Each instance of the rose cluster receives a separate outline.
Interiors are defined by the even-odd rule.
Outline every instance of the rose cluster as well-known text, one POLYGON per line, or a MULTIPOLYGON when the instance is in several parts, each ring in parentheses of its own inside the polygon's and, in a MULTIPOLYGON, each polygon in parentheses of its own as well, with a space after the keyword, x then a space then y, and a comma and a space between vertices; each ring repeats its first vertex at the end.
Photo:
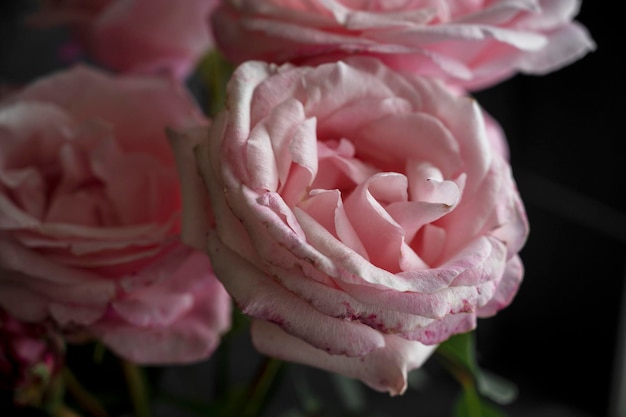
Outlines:
POLYGON ((528 223, 508 159, 508 146, 501 127, 465 92, 496 84, 517 73, 545 74, 575 61, 596 47, 584 28, 573 20, 581 6, 578 0, 459 0, 382 1, 296 0, 95 1, 49 0, 27 22, 36 26, 67 25, 90 58, 105 69, 82 65, 44 77, 0 100, 0 306, 20 321, 52 323, 69 341, 95 337, 125 358, 138 363, 169 364, 206 359, 230 326, 231 302, 251 319, 252 340, 260 353, 357 378, 377 390, 401 395, 407 387, 407 372, 425 362, 441 341, 476 328, 477 318, 492 316, 512 302, 524 274, 519 254, 528 235, 528 223), (213 49, 237 66, 227 85, 225 108, 210 121, 183 84, 203 56, 213 49))

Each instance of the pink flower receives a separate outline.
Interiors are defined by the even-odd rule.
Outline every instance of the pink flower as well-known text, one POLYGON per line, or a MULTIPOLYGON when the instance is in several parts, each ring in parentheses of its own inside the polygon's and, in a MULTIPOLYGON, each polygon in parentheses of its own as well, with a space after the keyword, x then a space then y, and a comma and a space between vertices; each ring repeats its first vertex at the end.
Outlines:
POLYGON ((571 19, 578 14, 580 0, 406 0, 396 1, 282 0, 254 1, 224 0, 212 18, 217 43, 226 56, 239 63, 253 58, 273 62, 315 63, 331 61, 355 54, 376 56, 392 67, 444 79, 451 83, 473 89, 489 86, 519 71, 530 74, 544 74, 558 69, 580 58, 595 47, 586 30, 571 19))
POLYGON ((46 395, 53 379, 59 374, 64 364, 64 350, 63 341, 59 333, 48 323, 26 323, 16 320, 0 308, 0 392, 5 392, 13 398, 14 405, 40 407, 46 399, 46 395))
POLYGON ((227 110, 218 115, 207 134, 192 133, 177 136, 175 150, 181 156, 197 142, 197 161, 208 190, 210 210, 206 209, 201 182, 192 172, 183 179, 183 202, 187 205, 188 241, 198 247, 207 247, 216 273, 243 312, 255 319, 251 333, 256 347, 265 354, 326 369, 360 379, 377 390, 402 393, 406 386, 406 372, 423 364, 438 343, 475 327, 477 317, 491 316, 511 302, 523 275, 518 253, 528 235, 526 216, 501 145, 496 126, 486 129, 483 114, 474 100, 452 94, 435 80, 393 72, 377 60, 363 57, 312 67, 277 66, 256 61, 241 64, 229 82, 227 110))
POLYGON ((44 27, 62 24, 67 24, 74 30, 80 42, 95 60, 113 70, 123 72, 169 72, 180 78, 184 78, 192 71, 202 55, 212 47, 213 40, 207 22, 210 13, 217 4, 217 0, 90 0, 46 0, 39 12, 29 18, 31 23, 44 27))
POLYGON ((35 82, 16 95, 0 103, 0 306, 20 320, 35 322, 50 318, 68 333, 87 333, 97 337, 122 356, 139 363, 164 363, 187 362, 204 358, 216 347, 220 336, 230 325, 229 298, 214 276, 207 256, 181 243, 179 239, 181 204, 176 165, 165 135, 166 126, 184 127, 207 123, 183 87, 171 80, 158 78, 124 77, 115 78, 95 70, 79 67, 35 82))

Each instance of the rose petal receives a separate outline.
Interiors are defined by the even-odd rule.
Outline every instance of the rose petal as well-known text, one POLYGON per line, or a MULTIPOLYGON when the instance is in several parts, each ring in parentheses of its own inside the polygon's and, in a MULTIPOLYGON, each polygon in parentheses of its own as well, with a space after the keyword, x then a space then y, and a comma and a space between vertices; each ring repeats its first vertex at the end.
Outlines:
POLYGON ((224 269, 230 270, 229 279, 222 281, 226 289, 237 301, 239 308, 247 315, 277 324, 285 331, 304 340, 313 345, 330 353, 351 356, 360 356, 384 344, 382 336, 377 332, 364 325, 349 323, 322 315, 302 300, 278 285, 272 279, 224 246, 213 233, 209 241, 209 252, 214 269, 218 276, 224 276, 224 269), (342 334, 340 340, 332 335, 342 334))
POLYGON ((385 336, 384 345, 364 356, 351 358, 329 354, 308 344, 303 341, 284 332, 277 326, 263 321, 255 320, 252 324, 252 332, 253 342, 257 350, 267 355, 284 360, 301 363, 344 375, 351 378, 358 378, 377 391, 386 391, 393 396, 403 394, 407 386, 407 371, 420 367, 433 352, 436 346, 425 346, 418 342, 407 341, 395 336, 385 336))

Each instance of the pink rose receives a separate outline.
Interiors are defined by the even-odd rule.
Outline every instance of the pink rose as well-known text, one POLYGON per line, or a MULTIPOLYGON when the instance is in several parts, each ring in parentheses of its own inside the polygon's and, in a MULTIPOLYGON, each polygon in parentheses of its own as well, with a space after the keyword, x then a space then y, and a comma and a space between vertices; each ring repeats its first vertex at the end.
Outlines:
POLYGON ((224 0, 213 16, 212 20, 217 43, 226 56, 238 63, 252 59, 259 59, 271 62, 315 63, 336 60, 355 54, 376 56, 392 67, 444 79, 453 84, 475 89, 491 85, 519 71, 530 74, 544 74, 564 66, 580 58, 595 47, 586 30, 571 19, 578 14, 580 0, 435 0, 405 1, 272 0, 260 2, 233 0, 224 0))
POLYGON ((217 4, 217 0, 90 0, 45 0, 41 9, 29 19, 32 24, 45 27, 67 23, 74 30, 80 42, 95 60, 113 70, 123 72, 169 72, 180 78, 184 78, 192 71, 202 55, 212 47, 213 40, 207 23, 210 13, 217 4))
POLYGON ((207 256, 181 243, 179 239, 181 204, 176 165, 165 135, 166 126, 187 127, 207 122, 182 86, 170 80, 158 78, 124 77, 116 78, 95 70, 80 67, 36 81, 15 96, 0 103, 0 306, 22 321, 39 321, 50 318, 67 332, 93 334, 122 356, 140 363, 165 363, 186 362, 205 358, 216 346, 222 333, 230 326, 230 298, 214 276, 207 256))
POLYGON ((477 317, 491 316, 511 302, 523 275, 518 253, 528 234, 526 217, 499 139, 487 136, 498 129, 486 129, 483 114, 474 100, 452 94, 435 80, 394 72, 375 59, 356 58, 314 67, 277 66, 256 61, 242 64, 235 72, 228 87, 227 109, 216 118, 207 135, 191 134, 177 137, 176 153, 198 142, 197 159, 210 198, 210 210, 205 208, 201 182, 191 174, 183 181, 183 198, 188 207, 188 241, 198 247, 207 246, 216 273, 243 312, 255 319, 251 332, 257 349, 266 354, 359 378, 377 390, 402 393, 406 386, 406 373, 426 360, 439 342, 475 327, 477 317))

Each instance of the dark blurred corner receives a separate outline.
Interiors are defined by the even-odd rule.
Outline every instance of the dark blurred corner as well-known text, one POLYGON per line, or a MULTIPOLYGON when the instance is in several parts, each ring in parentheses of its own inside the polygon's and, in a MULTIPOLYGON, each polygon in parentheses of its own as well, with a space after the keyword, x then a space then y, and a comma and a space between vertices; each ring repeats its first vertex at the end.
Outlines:
MULTIPOLYGON (((502 125, 510 142, 512 167, 530 220, 531 234, 522 254, 526 270, 525 279, 513 304, 493 318, 481 320, 477 331, 479 360, 483 367, 516 383, 520 393, 516 404, 504 408, 513 417, 626 417, 626 409, 620 415, 611 404, 626 396, 626 392, 614 393, 619 355, 624 355, 624 347, 618 349, 619 335, 626 333, 626 322, 619 322, 626 270, 626 153, 623 148, 624 133, 617 128, 626 109, 622 101, 625 95, 623 68, 617 61, 623 50, 623 35, 617 12, 606 8, 606 2, 586 0, 577 19, 587 27, 599 48, 583 59, 559 71, 542 77, 518 76, 495 87, 475 94, 479 101, 502 125)), ((17 19, 31 1, 5 0, 0 3, 0 83, 21 83, 59 68, 57 51, 50 47, 66 37, 61 31, 43 33, 26 31, 17 25, 17 19)), ((443 407, 429 413, 429 401, 446 401, 444 395, 419 396, 413 400, 406 396, 388 403, 387 397, 371 394, 372 401, 387 404, 409 415, 438 416, 443 407)), ((198 369, 187 369, 169 378, 178 384, 185 372, 198 374, 198 369)))
POLYGON ((516 382, 520 388, 520 400, 537 398, 566 404, 593 416, 625 417, 626 408, 617 413, 615 402, 626 397, 626 386, 621 393, 612 392, 624 346, 618 349, 618 335, 626 333, 626 322, 619 323, 620 305, 623 301, 626 264, 626 152, 623 147, 624 133, 618 127, 626 109, 622 101, 626 92, 622 66, 617 61, 618 51, 623 50, 617 17, 598 2, 586 0, 577 19, 587 27, 597 44, 597 50, 569 67, 543 77, 518 76, 497 87, 477 94, 479 102, 501 122, 510 142, 512 167, 528 214, 531 230, 529 239, 521 255, 526 268, 525 279, 514 303, 496 317, 479 323, 478 335, 480 359, 483 366, 516 382))

